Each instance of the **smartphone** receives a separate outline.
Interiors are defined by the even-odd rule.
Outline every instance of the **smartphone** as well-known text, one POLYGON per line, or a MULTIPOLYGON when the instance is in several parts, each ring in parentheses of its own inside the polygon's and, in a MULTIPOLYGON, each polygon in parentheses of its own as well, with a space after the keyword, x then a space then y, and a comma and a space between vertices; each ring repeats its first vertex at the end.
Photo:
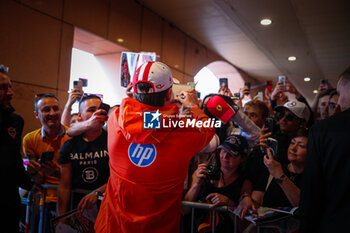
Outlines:
POLYGON ((199 92, 197 92, 197 97, 200 98, 201 98, 201 93, 199 92))
POLYGON ((321 80, 320 81, 320 85, 324 85, 322 86, 326 89, 328 89, 328 80, 327 79, 323 79, 321 80))
POLYGON ((265 124, 265 128, 268 129, 264 132, 266 133, 271 132, 272 134, 274 127, 274 120, 272 118, 268 117, 267 119, 266 117, 265 124))
POLYGON ((82 81, 82 87, 87 87, 88 85, 88 79, 80 78, 79 76, 79 81, 82 81))
POLYGON ((73 87, 74 89, 78 89, 78 90, 82 91, 83 83, 84 82, 80 80, 78 81, 73 81, 73 87))
POLYGON ((278 77, 278 82, 282 82, 284 86, 285 84, 286 86, 286 76, 285 75, 281 75, 279 76, 278 77))
POLYGON ((102 113, 104 114, 102 115, 107 115, 108 114, 110 107, 111 106, 102 102, 99 107, 99 109, 102 109, 106 111, 107 113, 107 114, 102 113))
POLYGON ((222 86, 228 87, 228 79, 226 78, 220 78, 219 81, 220 87, 224 87, 222 86))
POLYGON ((187 85, 191 87, 193 90, 195 88, 196 84, 193 82, 187 82, 187 85))
POLYGON ((50 162, 53 160, 54 154, 56 152, 52 151, 46 151, 48 152, 43 152, 41 158, 40 157, 40 162, 41 164, 45 163, 50 162))
POLYGON ((268 92, 272 92, 272 81, 270 80, 269 79, 266 83, 266 88, 268 92))
POLYGON ((261 92, 257 92, 256 97, 257 95, 257 100, 263 101, 263 92, 259 91, 261 92))
POLYGON ((247 86, 248 88, 249 91, 251 87, 251 83, 249 82, 245 82, 244 86, 247 86))
MULTIPOLYGON (((272 155, 276 160, 277 156, 278 146, 278 141, 275 139, 269 137, 268 139, 267 137, 267 143, 266 141, 267 147, 270 151, 272 155)), ((267 153, 266 151, 266 155, 268 155, 267 153)))

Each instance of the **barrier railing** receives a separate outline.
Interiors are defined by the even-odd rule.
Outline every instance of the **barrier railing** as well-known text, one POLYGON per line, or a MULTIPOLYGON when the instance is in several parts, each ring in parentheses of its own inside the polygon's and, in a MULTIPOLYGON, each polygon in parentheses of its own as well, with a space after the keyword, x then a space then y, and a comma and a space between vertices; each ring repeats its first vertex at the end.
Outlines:
MULTIPOLYGON (((229 212, 229 206, 223 206, 212 208, 213 205, 211 204, 196 202, 182 201, 182 207, 186 207, 191 208, 191 233, 195 232, 194 231, 195 210, 198 209, 207 210, 211 211, 211 221, 212 233, 215 233, 216 229, 216 212, 229 212)), ((26 205, 25 228, 25 232, 28 233, 31 228, 31 223, 36 221, 31 221, 31 218, 37 219, 36 212, 36 208, 35 203, 38 203, 34 199, 39 196, 30 191, 27 197, 22 199, 21 203, 26 205)), ((45 199, 47 189, 58 189, 59 185, 47 184, 41 184, 44 201, 45 199)), ((234 228, 232 231, 235 233, 237 233, 237 216, 233 214, 234 218, 234 228)), ((77 192, 86 193, 88 190, 72 190, 72 192, 77 192)), ((260 232, 260 225, 256 225, 257 232, 260 232)), ((44 216, 45 207, 40 210, 42 211, 41 215, 44 216)), ((41 221, 41 224, 38 229, 42 229, 43 225, 43 221, 41 221)), ((45 206, 45 201, 44 204, 45 206)))
MULTIPOLYGON (((194 231, 194 219, 195 209, 202 209, 209 210, 213 213, 211 214, 212 220, 211 218, 212 233, 215 233, 216 224, 216 213, 217 211, 222 212, 228 212, 228 206, 223 206, 212 208, 213 205, 211 204, 202 203, 196 202, 182 201, 182 207, 187 207, 191 208, 191 233, 195 232, 194 231)), ((234 232, 236 233, 236 216, 235 219, 235 223, 234 232)))

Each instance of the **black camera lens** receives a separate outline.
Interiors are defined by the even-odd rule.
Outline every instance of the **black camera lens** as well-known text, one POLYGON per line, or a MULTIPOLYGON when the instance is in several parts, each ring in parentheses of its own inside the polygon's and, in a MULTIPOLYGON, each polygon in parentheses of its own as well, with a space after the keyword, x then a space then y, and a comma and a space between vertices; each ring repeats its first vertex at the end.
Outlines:
POLYGON ((219 180, 220 178, 220 170, 217 166, 213 165, 208 165, 206 171, 206 176, 208 180, 219 180))

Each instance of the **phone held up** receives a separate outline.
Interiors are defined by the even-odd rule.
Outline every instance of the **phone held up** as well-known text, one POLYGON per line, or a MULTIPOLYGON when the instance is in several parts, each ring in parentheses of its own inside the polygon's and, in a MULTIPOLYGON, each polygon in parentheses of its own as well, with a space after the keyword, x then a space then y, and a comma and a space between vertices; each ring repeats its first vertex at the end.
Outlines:
POLYGON ((320 80, 320 85, 321 85, 326 89, 328 89, 328 80, 327 79, 324 79, 320 80))
MULTIPOLYGON (((272 156, 273 156, 274 159, 277 159, 278 145, 278 141, 276 139, 272 138, 268 137, 270 138, 267 138, 267 143, 266 141, 267 147, 270 151, 272 156)), ((265 150, 266 156, 268 156, 267 150, 266 152, 265 150)))
POLYGON ((278 82, 282 82, 283 85, 286 85, 286 76, 285 75, 282 75, 278 76, 278 82))
POLYGON ((47 163, 52 161, 54 156, 54 151, 46 151, 48 152, 43 152, 41 157, 40 159, 40 163, 43 164, 47 163))
POLYGON ((220 78, 219 81, 220 87, 228 87, 228 79, 226 78, 220 78))
POLYGON ((102 102, 101 103, 99 107, 99 109, 102 109, 106 111, 107 113, 107 114, 103 113, 102 115, 107 115, 109 111, 110 109, 110 105, 106 104, 102 102))

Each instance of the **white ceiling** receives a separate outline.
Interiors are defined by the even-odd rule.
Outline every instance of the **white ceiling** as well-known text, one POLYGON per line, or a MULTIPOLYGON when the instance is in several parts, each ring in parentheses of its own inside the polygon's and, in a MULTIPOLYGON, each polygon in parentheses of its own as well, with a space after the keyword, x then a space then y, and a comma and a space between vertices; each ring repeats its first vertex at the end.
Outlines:
POLYGON ((286 74, 309 101, 313 98, 313 90, 318 88, 319 80, 325 78, 329 80, 335 86, 338 75, 350 65, 350 1, 344 0, 215 0, 140 0, 141 4, 152 10, 172 23, 186 33, 211 49, 215 51, 234 65, 261 81, 276 80, 278 75, 286 74), (274 22, 269 26, 263 26, 258 22, 265 17, 269 17, 274 22), (293 62, 288 62, 287 57, 292 55, 298 58, 293 62), (309 76, 312 80, 306 84, 303 80, 305 76, 309 76))

